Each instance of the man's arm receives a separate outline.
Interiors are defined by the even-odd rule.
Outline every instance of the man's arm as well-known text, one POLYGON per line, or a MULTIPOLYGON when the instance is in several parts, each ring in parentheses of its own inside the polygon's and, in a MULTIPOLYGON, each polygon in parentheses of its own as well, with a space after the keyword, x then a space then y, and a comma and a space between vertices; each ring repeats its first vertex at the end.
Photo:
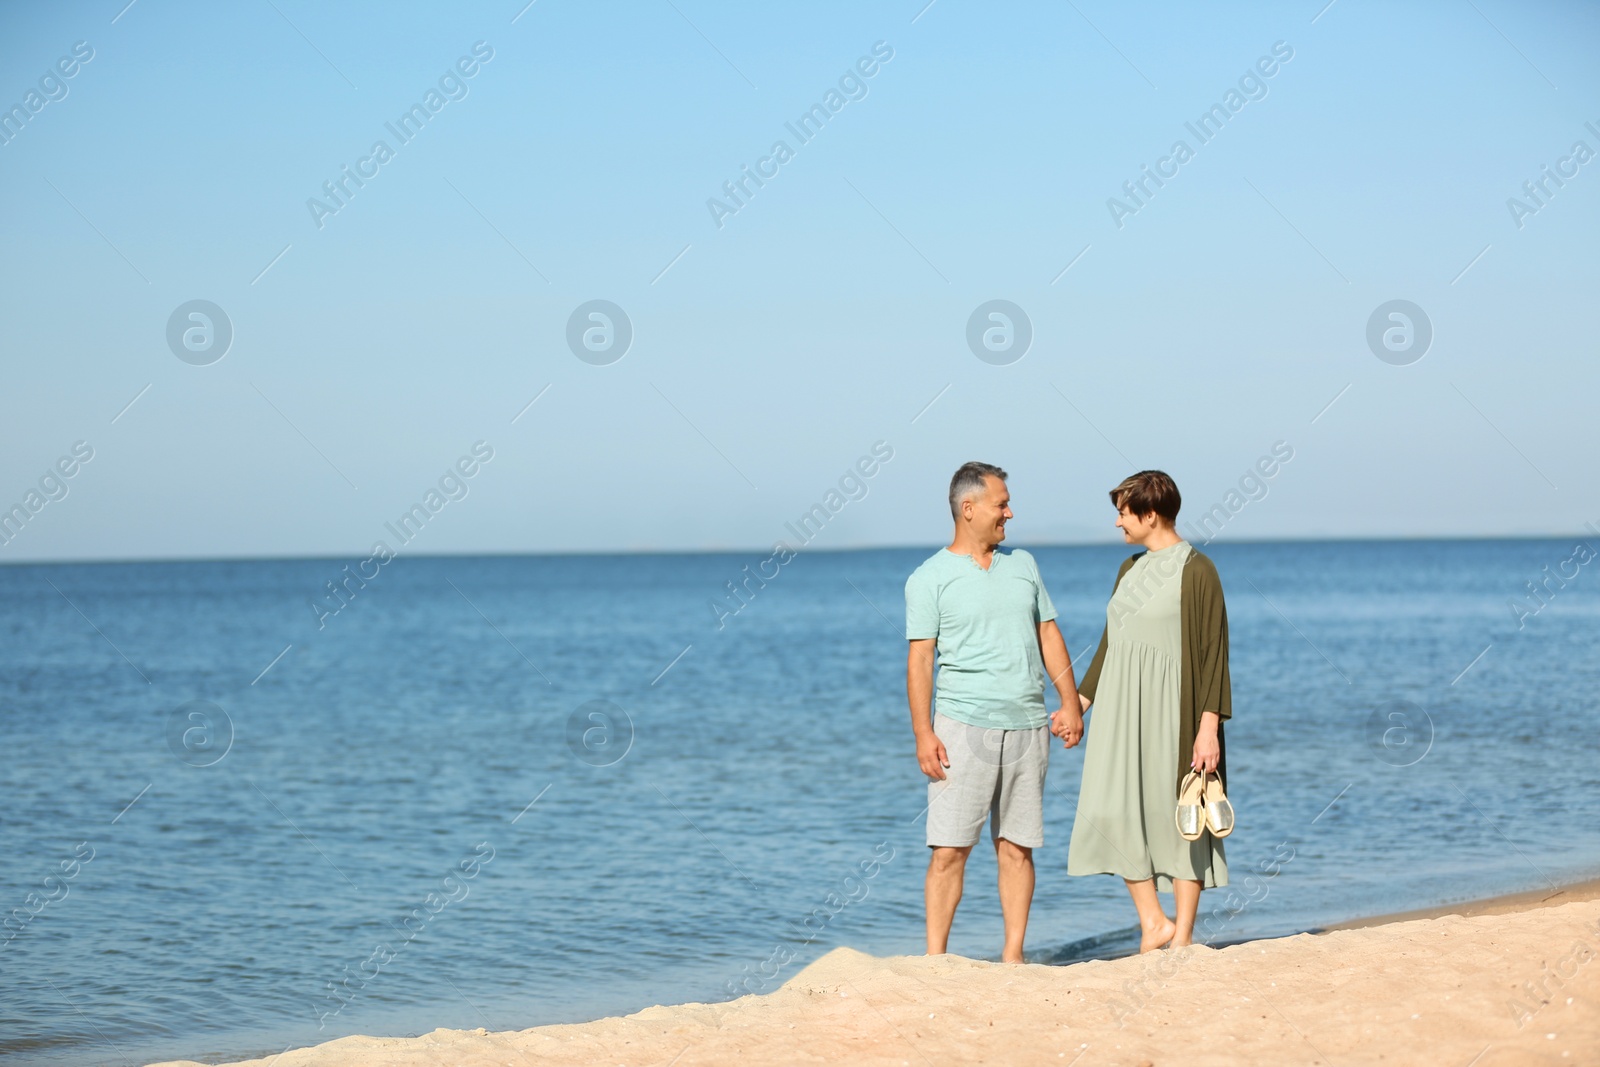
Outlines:
POLYGON ((1061 737, 1066 748, 1074 747, 1083 737, 1082 706, 1077 689, 1069 653, 1056 621, 1052 620, 1038 624, 1038 636, 1042 658, 1050 680, 1057 690, 1062 706, 1052 717, 1052 732, 1061 737))
POLYGON ((936 780, 945 780, 944 768, 949 767, 949 759, 944 746, 932 729, 932 700, 934 684, 934 658, 936 638, 909 640, 907 669, 907 692, 919 766, 925 775, 936 780))

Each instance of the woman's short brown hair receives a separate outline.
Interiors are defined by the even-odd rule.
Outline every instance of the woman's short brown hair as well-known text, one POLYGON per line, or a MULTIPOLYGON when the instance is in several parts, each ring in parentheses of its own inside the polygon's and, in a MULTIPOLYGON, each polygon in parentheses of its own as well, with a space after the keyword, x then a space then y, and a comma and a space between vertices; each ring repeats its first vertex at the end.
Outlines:
POLYGON ((1119 511, 1125 506, 1132 515, 1142 517, 1153 511, 1175 525, 1181 505, 1181 496, 1172 478, 1164 472, 1156 470, 1145 470, 1128 477, 1109 493, 1111 501, 1119 511))

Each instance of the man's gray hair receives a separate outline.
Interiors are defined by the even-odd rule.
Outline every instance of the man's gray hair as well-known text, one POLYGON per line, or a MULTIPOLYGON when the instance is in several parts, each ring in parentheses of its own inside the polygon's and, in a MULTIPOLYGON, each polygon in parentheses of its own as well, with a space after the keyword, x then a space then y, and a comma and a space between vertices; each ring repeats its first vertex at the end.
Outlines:
POLYGON ((963 464, 955 473, 950 483, 949 502, 953 518, 959 521, 961 516, 961 504, 970 497, 981 494, 986 490, 986 476, 993 476, 1004 482, 1008 477, 1007 473, 998 466, 986 463, 972 461, 963 464))

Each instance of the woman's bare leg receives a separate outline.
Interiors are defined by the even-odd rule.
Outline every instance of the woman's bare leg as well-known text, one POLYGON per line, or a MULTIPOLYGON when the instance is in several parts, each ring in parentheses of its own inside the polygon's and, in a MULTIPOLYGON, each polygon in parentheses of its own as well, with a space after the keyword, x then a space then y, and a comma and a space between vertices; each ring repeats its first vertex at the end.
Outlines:
POLYGON ((1193 943, 1193 935, 1203 883, 1199 880, 1181 879, 1173 879, 1176 915, 1176 931, 1171 942, 1171 947, 1177 948, 1187 946, 1193 943))
POLYGON ((1138 912, 1142 932, 1140 952, 1145 953, 1161 948, 1171 941, 1177 931, 1177 926, 1162 910, 1153 878, 1140 881, 1124 880, 1138 912))

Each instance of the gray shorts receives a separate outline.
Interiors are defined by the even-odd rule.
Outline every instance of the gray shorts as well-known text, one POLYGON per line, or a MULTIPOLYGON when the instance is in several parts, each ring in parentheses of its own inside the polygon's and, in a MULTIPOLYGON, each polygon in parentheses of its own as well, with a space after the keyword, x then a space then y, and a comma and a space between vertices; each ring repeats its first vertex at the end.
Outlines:
POLYGON ((967 847, 977 844, 985 818, 989 816, 991 840, 1003 838, 1019 846, 1030 848, 1043 846, 1042 802, 1051 735, 1047 726, 1030 729, 1009 730, 975 727, 936 713, 933 722, 934 732, 944 745, 950 763, 943 781, 930 780, 928 787, 927 840, 928 847, 967 847))

